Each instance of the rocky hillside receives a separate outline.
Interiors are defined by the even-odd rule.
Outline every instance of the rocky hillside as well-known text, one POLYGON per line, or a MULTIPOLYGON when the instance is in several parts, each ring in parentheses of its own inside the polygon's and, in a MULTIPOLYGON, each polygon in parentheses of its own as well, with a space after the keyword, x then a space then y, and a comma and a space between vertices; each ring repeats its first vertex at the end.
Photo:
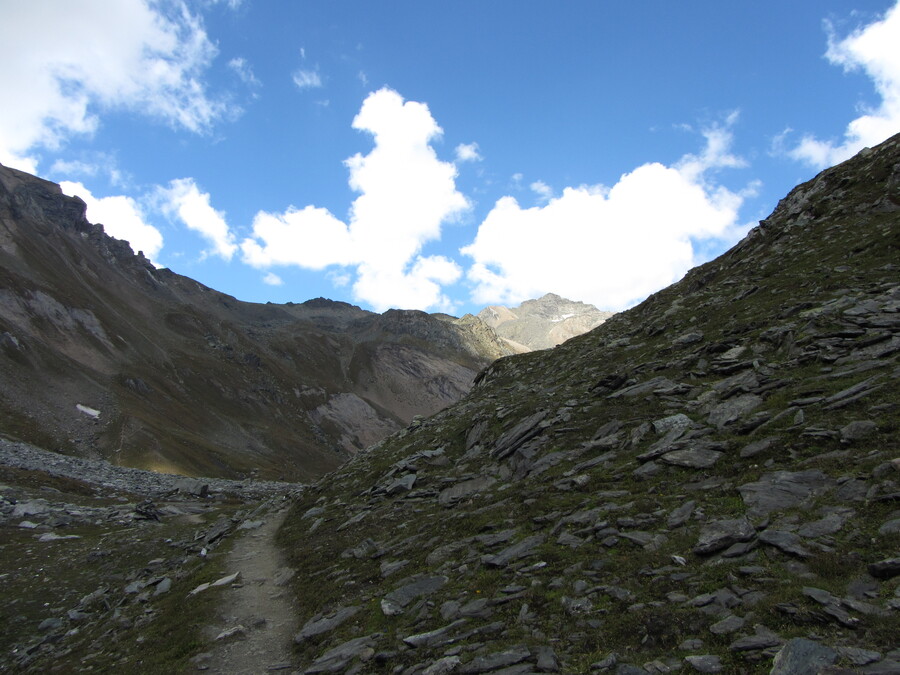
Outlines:
POLYGON ((489 306, 479 312, 478 317, 494 330, 518 353, 550 348, 595 328, 612 316, 613 312, 601 311, 592 305, 580 302, 574 302, 551 293, 538 299, 525 301, 521 305, 512 308, 496 305, 489 306))
POLYGON ((365 451, 304 493, 280 535, 293 557, 301 627, 295 639, 298 660, 304 673, 665 673, 900 673, 900 253, 900 137, 895 137, 797 187, 735 248, 634 308, 555 349, 501 359, 482 373, 475 388, 461 402, 365 451))
POLYGON ((390 311, 380 316, 347 304, 321 300, 285 305, 244 303, 165 269, 156 269, 149 261, 86 220, 83 201, 62 195, 58 185, 0 166, 0 434, 65 453, 106 458, 117 464, 192 475, 305 480, 332 469, 354 452, 405 426, 415 415, 431 415, 467 393, 477 372, 496 358, 511 352, 488 328, 470 316, 459 320, 410 311, 390 311))

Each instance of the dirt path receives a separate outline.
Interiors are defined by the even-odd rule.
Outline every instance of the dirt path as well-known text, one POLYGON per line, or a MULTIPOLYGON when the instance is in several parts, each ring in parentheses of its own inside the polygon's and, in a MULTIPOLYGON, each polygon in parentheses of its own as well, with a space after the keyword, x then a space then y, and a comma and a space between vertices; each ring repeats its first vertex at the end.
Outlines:
POLYGON ((292 638, 297 629, 293 597, 287 583, 291 572, 284 565, 281 552, 274 542, 275 534, 286 516, 288 508, 267 514, 262 525, 245 533, 234 545, 226 563, 229 573, 240 572, 239 581, 223 593, 223 602, 209 655, 197 663, 199 668, 208 672, 240 675, 273 672, 289 673, 294 670, 291 651, 292 638))

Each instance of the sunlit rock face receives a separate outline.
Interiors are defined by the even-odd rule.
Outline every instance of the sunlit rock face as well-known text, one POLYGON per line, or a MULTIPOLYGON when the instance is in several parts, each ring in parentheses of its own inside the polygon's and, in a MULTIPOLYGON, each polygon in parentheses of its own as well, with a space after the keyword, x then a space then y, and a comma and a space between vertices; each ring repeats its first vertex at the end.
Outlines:
POLYGON ((491 327, 517 352, 523 352, 551 348, 595 328, 612 316, 614 312, 602 311, 589 304, 571 301, 551 293, 538 299, 526 301, 516 307, 511 308, 498 305, 491 305, 479 312, 478 317, 491 327))

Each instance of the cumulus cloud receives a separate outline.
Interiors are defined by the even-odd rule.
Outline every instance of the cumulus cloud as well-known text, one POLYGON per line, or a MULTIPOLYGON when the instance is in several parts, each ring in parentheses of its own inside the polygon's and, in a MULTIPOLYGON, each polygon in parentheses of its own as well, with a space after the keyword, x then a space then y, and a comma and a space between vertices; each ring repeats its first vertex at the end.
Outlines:
POLYGON ((900 130, 900 30, 900 1, 887 11, 882 19, 854 31, 844 39, 838 39, 831 24, 825 24, 829 34, 828 49, 825 56, 833 64, 841 67, 847 72, 861 70, 872 80, 881 102, 876 107, 863 110, 864 114, 849 122, 842 141, 822 140, 810 135, 804 135, 799 143, 787 152, 790 156, 817 168, 825 168, 851 157, 864 147, 876 145, 900 130))
POLYGON ((353 128, 373 135, 375 146, 366 156, 358 153, 344 162, 349 171, 349 186, 360 195, 352 203, 346 223, 324 208, 309 205, 301 209, 292 207, 281 213, 259 212, 253 221, 253 235, 240 244, 245 262, 260 268, 276 265, 294 265, 317 270, 336 265, 355 268, 354 297, 380 310, 391 307, 422 308, 449 308, 451 303, 440 288, 459 279, 463 271, 455 262, 441 256, 421 256, 423 245, 440 237, 441 225, 468 208, 468 201, 455 187, 456 166, 439 160, 430 142, 443 134, 424 103, 406 101, 396 92, 386 88, 368 95, 353 122, 353 128))
POLYGON ((262 279, 264 284, 275 286, 280 286, 284 283, 282 279, 278 275, 273 272, 269 272, 262 279))
POLYGON ((301 90, 315 88, 319 88, 323 86, 321 78, 318 72, 315 70, 299 69, 293 75, 293 80, 296 86, 301 90))
POLYGON ((253 266, 260 268, 276 265, 295 265, 314 270, 321 270, 331 265, 351 265, 358 259, 354 252, 350 234, 346 224, 331 214, 327 209, 311 206, 300 209, 292 207, 281 213, 258 212, 253 221, 253 237, 245 239, 241 245, 244 261, 253 266))
POLYGON ((515 304, 551 291, 607 309, 623 309, 676 280, 698 262, 694 244, 707 245, 712 238, 731 243, 743 232, 736 220, 744 196, 715 184, 709 176, 716 169, 742 165, 742 160, 730 153, 731 134, 727 126, 716 126, 704 132, 706 143, 702 154, 687 155, 672 167, 657 163, 647 163, 622 176, 613 187, 595 186, 568 187, 542 207, 522 208, 514 197, 500 198, 478 229, 474 242, 460 250, 474 261, 466 276, 473 285, 473 302, 515 304))
POLYGON ((40 147, 56 148, 72 135, 93 133, 99 125, 99 113, 111 109, 123 109, 142 113, 196 133, 207 130, 217 119, 234 112, 226 103, 210 96, 200 78, 218 51, 207 36, 200 19, 178 0, 166 3, 143 0, 86 0, 76 3, 60 3, 50 0, 4 3, 3 20, 0 24, 0 42, 4 47, 4 65, 0 72, 0 100, 16 103, 0 105, 0 162, 33 171, 37 168, 34 154, 40 147))
POLYGON ((144 214, 135 200, 126 196, 114 196, 97 198, 81 183, 64 181, 59 184, 65 195, 80 197, 87 205, 86 216, 89 222, 103 224, 105 232, 112 237, 128 241, 135 252, 141 252, 154 263, 163 245, 163 237, 159 230, 145 222, 144 214))
POLYGON ((455 148, 456 160, 458 162, 471 162, 482 161, 483 157, 480 155, 478 143, 474 143, 467 144, 460 144, 455 148))
POLYGON ((210 195, 201 191, 191 177, 171 181, 168 187, 159 189, 157 195, 161 210, 168 216, 179 220, 190 229, 197 232, 212 244, 212 248, 206 251, 203 255, 215 255, 229 261, 239 248, 222 212, 215 210, 210 203, 210 195))

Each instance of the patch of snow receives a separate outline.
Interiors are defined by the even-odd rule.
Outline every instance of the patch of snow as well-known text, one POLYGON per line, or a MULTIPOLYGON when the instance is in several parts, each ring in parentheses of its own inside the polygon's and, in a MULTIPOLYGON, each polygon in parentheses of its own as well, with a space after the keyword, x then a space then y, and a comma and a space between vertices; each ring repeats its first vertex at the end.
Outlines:
POLYGON ((569 318, 570 318, 576 315, 574 313, 570 313, 568 314, 564 314, 557 318, 551 319, 552 322, 560 322, 564 321, 569 318))
POLYGON ((76 404, 76 408, 81 412, 85 414, 94 419, 98 419, 100 415, 100 411, 81 404, 76 404))

